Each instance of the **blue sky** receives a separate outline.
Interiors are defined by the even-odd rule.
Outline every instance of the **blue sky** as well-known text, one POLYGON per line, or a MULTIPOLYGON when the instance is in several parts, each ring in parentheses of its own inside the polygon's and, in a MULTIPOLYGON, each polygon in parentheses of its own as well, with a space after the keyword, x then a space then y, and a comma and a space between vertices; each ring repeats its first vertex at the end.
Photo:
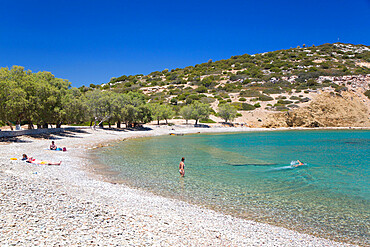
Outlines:
POLYGON ((71 0, 47 1, 35 0, 19 1, 0 0, 0 67, 20 65, 35 72, 40 71, 50 71, 57 77, 70 80, 75 87, 92 83, 97 84, 108 82, 111 77, 134 74, 146 74, 158 70, 180 68, 213 60, 226 59, 234 55, 252 54, 295 47, 304 44, 309 46, 337 42, 361 44, 369 45, 370 37, 370 0, 345 1, 341 0, 281 1, 216 1, 175 1, 117 1, 71 0))

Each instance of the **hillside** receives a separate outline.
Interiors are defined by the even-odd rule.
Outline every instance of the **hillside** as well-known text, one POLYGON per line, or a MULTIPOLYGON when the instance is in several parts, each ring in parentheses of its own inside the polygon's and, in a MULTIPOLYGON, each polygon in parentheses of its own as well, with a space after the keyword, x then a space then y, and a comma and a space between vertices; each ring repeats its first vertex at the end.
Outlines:
POLYGON ((368 46, 336 43, 277 51, 260 54, 235 56, 227 60, 213 61, 180 69, 158 71, 145 75, 122 76, 118 78, 113 78, 109 83, 87 87, 74 88, 69 81, 58 78, 46 71, 34 73, 20 66, 0 68, 0 126, 9 125, 8 127, 26 125, 30 128, 46 128, 51 125, 59 127, 63 124, 105 125, 121 127, 121 123, 128 127, 134 127, 154 121, 157 125, 162 121, 181 124, 188 122, 193 123, 222 123, 230 120, 236 124, 253 127, 303 126, 307 127, 336 126, 370 127, 369 121, 370 103, 370 50, 368 46))
MULTIPOLYGON (((230 103, 238 109, 239 116, 234 122, 244 123, 251 126, 363 126, 369 126, 369 98, 364 95, 369 90, 370 78, 370 46, 336 43, 307 47, 300 47, 252 55, 245 54, 214 62, 210 60, 206 63, 170 70, 156 71, 146 75, 135 75, 112 78, 109 83, 100 85, 92 85, 88 88, 79 88, 85 91, 96 88, 122 93, 130 91, 138 91, 146 94, 148 102, 171 103, 177 110, 183 105, 196 101, 210 104, 216 113, 219 104, 230 103), (348 109, 342 110, 316 113, 325 108, 325 104, 335 108, 341 106, 348 109), (297 115, 310 120, 302 121, 291 120, 297 115), (335 121, 336 116, 344 121, 335 121), (358 103, 352 104, 353 99, 358 103), (355 112, 361 112, 358 116, 355 112)), ((220 122, 220 118, 211 115, 212 120, 220 122)))
POLYGON ((307 127, 349 127, 353 126, 360 127, 369 127, 370 125, 369 104, 364 104, 358 96, 352 92, 344 92, 339 96, 327 92, 316 97, 312 102, 312 103, 305 107, 283 113, 271 115, 266 124, 264 125, 267 127, 296 127, 300 126, 307 127))

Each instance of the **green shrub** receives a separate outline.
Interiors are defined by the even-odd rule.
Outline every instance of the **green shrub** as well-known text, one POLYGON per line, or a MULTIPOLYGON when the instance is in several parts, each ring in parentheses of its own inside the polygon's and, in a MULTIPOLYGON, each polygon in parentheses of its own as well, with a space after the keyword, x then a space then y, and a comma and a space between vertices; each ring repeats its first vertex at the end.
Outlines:
POLYGON ((215 100, 216 99, 207 97, 203 97, 199 100, 203 103, 209 104, 215 102, 215 100))
POLYGON ((364 93, 365 95, 366 96, 370 99, 370 90, 368 90, 364 93))
POLYGON ((242 110, 254 110, 256 107, 253 105, 246 103, 242 103, 242 110))
POLYGON ((207 93, 208 91, 208 90, 205 86, 201 86, 197 88, 196 91, 196 92, 201 93, 207 93))
POLYGON ((286 96, 279 96, 275 98, 277 100, 282 99, 286 99, 286 96))
POLYGON ((258 100, 263 101, 269 101, 273 100, 273 98, 267 95, 263 94, 261 94, 258 98, 258 100))
POLYGON ((201 123, 217 123, 211 119, 207 118, 209 119, 203 120, 198 121, 201 123))
POLYGON ((243 115, 241 113, 237 113, 236 116, 237 117, 241 117, 243 115))
POLYGON ((246 101, 246 99, 242 97, 243 98, 239 98, 239 101, 246 101))
POLYGON ((300 100, 300 98, 296 96, 292 96, 291 95, 290 100, 300 100))
POLYGON ((75 124, 77 123, 71 124, 68 125, 75 126, 90 126, 90 122, 88 120, 87 122, 79 123, 75 124))
POLYGON ((273 108, 277 111, 287 111, 290 109, 288 107, 284 106, 276 106, 273 108))
POLYGON ((288 104, 292 104, 293 102, 288 100, 284 100, 280 99, 281 100, 278 100, 277 104, 285 105, 288 104))
POLYGON ((244 90, 240 92, 240 97, 258 97, 262 94, 259 91, 255 90, 244 90))
POLYGON ((254 103, 254 107, 259 108, 261 107, 260 103, 256 103, 255 105, 254 103))
POLYGON ((266 88, 268 89, 264 89, 263 92, 263 93, 268 94, 279 94, 285 92, 285 90, 278 88, 266 88))
POLYGON ((335 92, 349 91, 348 90, 348 88, 344 86, 339 86, 341 87, 337 87, 335 90, 335 92))
POLYGON ((245 111, 250 110, 254 110, 256 107, 253 105, 247 103, 233 102, 235 103, 230 103, 238 110, 243 110, 245 111))
POLYGON ((295 104, 291 104, 287 106, 290 108, 299 108, 299 106, 295 104))
POLYGON ((178 100, 182 101, 185 100, 187 95, 183 94, 177 96, 178 100))
POLYGON ((223 98, 230 98, 230 96, 226 93, 222 93, 219 95, 223 98))
POLYGON ((303 103, 306 102, 310 101, 310 98, 306 97, 304 98, 303 98, 299 101, 303 103))

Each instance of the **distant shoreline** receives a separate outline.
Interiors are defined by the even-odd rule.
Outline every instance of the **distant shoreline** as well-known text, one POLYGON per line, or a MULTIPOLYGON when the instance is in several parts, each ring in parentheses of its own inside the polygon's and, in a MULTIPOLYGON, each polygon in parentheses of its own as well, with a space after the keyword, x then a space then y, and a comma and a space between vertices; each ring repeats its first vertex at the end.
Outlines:
MULTIPOLYGON (((145 127, 153 129, 160 128, 168 128, 191 129, 191 133, 196 133, 198 129, 202 133, 212 133, 219 132, 220 129, 225 130, 225 132, 244 132, 277 131, 302 130, 370 130, 370 127, 318 127, 314 128, 304 127, 290 127, 268 128, 262 128, 240 127, 242 126, 234 127, 227 127, 217 124, 204 124, 210 127, 194 127, 194 125, 174 125, 170 126, 164 125, 156 125, 152 124, 150 125, 144 125, 145 127)), ((61 128, 49 128, 36 129, 8 130, 0 130, 0 138, 15 137, 17 136, 28 135, 32 136, 33 135, 52 134, 60 132, 72 130, 76 130, 91 129, 91 127, 85 126, 64 126, 61 128)), ((98 128, 96 129, 103 130, 119 130, 123 131, 128 130, 124 128, 120 129, 112 128, 110 129, 106 127, 102 129, 98 128)), ((140 132, 140 129, 136 130, 140 132)))

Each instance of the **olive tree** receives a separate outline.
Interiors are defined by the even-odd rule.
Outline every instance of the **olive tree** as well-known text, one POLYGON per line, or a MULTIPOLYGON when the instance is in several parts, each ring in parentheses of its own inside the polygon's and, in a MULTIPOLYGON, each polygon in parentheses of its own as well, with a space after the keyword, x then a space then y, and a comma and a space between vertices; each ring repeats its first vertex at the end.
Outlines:
POLYGON ((180 110, 180 115, 186 120, 186 124, 188 124, 188 120, 192 118, 192 107, 190 105, 187 105, 183 106, 180 110))
POLYGON ((218 114, 221 118, 225 120, 225 122, 228 122, 228 120, 233 121, 235 119, 237 112, 236 108, 233 106, 229 104, 222 104, 219 108, 218 114))
POLYGON ((198 124, 198 120, 201 119, 207 119, 209 116, 210 112, 210 108, 208 104, 201 103, 198 101, 193 101, 193 102, 190 106, 192 110, 191 114, 191 118, 195 120, 195 125, 198 124))

